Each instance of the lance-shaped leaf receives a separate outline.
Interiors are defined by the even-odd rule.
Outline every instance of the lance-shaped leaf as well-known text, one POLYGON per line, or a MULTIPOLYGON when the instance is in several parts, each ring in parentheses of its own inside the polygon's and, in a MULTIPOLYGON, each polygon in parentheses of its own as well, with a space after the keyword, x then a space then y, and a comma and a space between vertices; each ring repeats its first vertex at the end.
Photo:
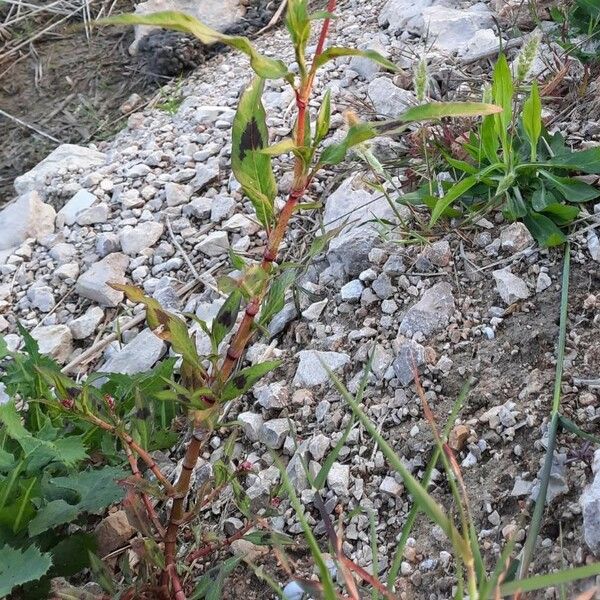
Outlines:
POLYGON ((377 63, 391 71, 398 71, 399 69, 395 64, 376 51, 372 50, 362 50, 353 48, 335 47, 329 47, 315 59, 315 65, 317 68, 338 57, 351 56, 357 56, 369 59, 377 63))
POLYGON ((315 147, 325 138, 330 128, 331 108, 331 92, 329 88, 325 93, 320 109, 317 116, 315 136, 313 142, 315 147))
POLYGON ((268 134, 265 111, 261 100, 264 87, 264 80, 256 77, 247 89, 242 93, 233 123, 232 134, 232 155, 231 160, 233 173, 255 208, 259 221, 267 228, 271 228, 274 212, 274 201, 277 189, 271 163, 271 157, 261 152, 268 147, 268 134))
POLYGON ((221 402, 225 402, 237 398, 245 393, 257 382, 265 375, 269 372, 275 369, 282 363, 279 359, 274 361, 268 361, 245 368, 234 374, 226 383, 220 395, 221 402))
POLYGON ((584 173, 596 174, 600 174, 600 147, 596 147, 576 152, 571 152, 558 154, 545 162, 557 168, 566 169, 584 173))
POLYGON ((377 133, 373 123, 359 123, 350 127, 346 136, 341 142, 328 145, 321 154, 319 160, 320 164, 325 165, 336 165, 340 163, 344 160, 347 153, 352 147, 371 139, 375 137, 377 133))
POLYGON ((212 324, 212 330, 211 337, 216 350, 225 337, 231 330, 235 324, 240 308, 242 293, 236 288, 228 297, 220 309, 212 324))
POLYGON ((182 356, 183 362, 181 373, 188 385, 198 387, 202 384, 205 378, 205 371, 201 364, 195 343, 190 337, 186 323, 182 319, 163 309, 156 299, 146 296, 141 289, 131 285, 121 284, 110 284, 113 288, 123 292, 131 301, 144 304, 146 308, 146 318, 148 325, 157 336, 171 344, 174 351, 182 356))
POLYGON ((523 112, 522 119, 523 127, 531 146, 531 160, 535 162, 537 154, 537 146, 539 138, 541 134, 542 124, 541 114, 542 108, 537 82, 533 81, 532 85, 530 95, 523 105, 523 112))
POLYGON ((269 58, 259 53, 246 37, 226 35, 210 28, 197 19, 185 13, 174 11, 162 11, 147 15, 129 14, 118 15, 96 21, 100 25, 143 25, 159 27, 178 31, 195 36, 204 44, 209 45, 219 42, 239 50, 249 57, 252 69, 261 77, 267 79, 276 79, 288 76, 288 70, 285 64, 280 60, 269 58))

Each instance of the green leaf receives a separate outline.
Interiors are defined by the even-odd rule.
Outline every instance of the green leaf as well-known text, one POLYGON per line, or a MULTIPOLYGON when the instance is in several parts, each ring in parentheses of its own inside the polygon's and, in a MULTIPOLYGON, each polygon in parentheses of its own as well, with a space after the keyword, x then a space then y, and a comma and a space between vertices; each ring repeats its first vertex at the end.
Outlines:
POLYGON ((275 531, 262 531, 258 530, 244 535, 243 539, 257 545, 264 545, 271 546, 275 545, 279 546, 284 545, 290 545, 294 543, 294 539, 285 534, 275 531))
POLYGON ((91 534, 83 533, 75 533, 63 538, 60 542, 51 549, 52 559, 53 564, 51 572, 51 576, 70 576, 76 574, 90 565, 89 552, 94 552, 97 546, 95 537, 91 534))
POLYGON ((480 130, 480 136, 481 144, 484 154, 488 161, 492 164, 496 162, 498 158, 499 141, 495 129, 494 115, 488 115, 483 118, 480 130))
POLYGON ((478 183, 478 176, 468 176, 452 186, 443 197, 437 200, 430 219, 430 226, 433 226, 439 219, 447 208, 449 207, 459 198, 471 188, 478 183))
POLYGON ((553 188, 558 192, 569 202, 578 203, 590 201, 600 196, 600 190, 584 182, 572 178, 556 176, 544 170, 540 170, 540 174, 550 181, 553 188))
POLYGON ((293 43, 298 64, 300 68, 301 75, 304 75, 306 71, 305 60, 305 50, 310 37, 311 29, 311 24, 308 12, 307 0, 289 0, 287 10, 285 22, 293 43))
POLYGON ((219 42, 239 50, 249 57, 251 66, 258 76, 267 79, 276 79, 288 77, 288 70, 285 64, 280 60, 269 58, 257 52, 257 51, 246 37, 226 35, 210 28, 192 16, 176 11, 163 11, 147 15, 131 14, 118 15, 94 22, 99 25, 146 25, 170 29, 193 35, 206 45, 211 45, 219 42))
POLYGON ((545 247, 551 247, 561 245, 566 241, 566 237, 552 220, 542 214, 531 212, 523 217, 523 221, 540 246, 545 247))
POLYGON ((534 576, 526 579, 514 580, 503 584, 500 588, 500 592, 501 596, 506 596, 513 595, 518 592, 527 592, 554 587, 582 579, 596 576, 600 574, 600 561, 586 566, 567 569, 547 574, 534 576))
POLYGON ((225 302, 221 307, 212 324, 212 332, 211 337, 216 350, 219 345, 234 326, 239 312, 242 298, 241 292, 236 289, 228 297, 225 302))
POLYGON ((546 206, 542 212, 550 215, 561 224, 569 224, 579 215, 580 209, 578 206, 572 206, 556 202, 546 206))
POLYGON ((540 187, 535 189, 532 195, 532 206, 534 210, 540 212, 544 210, 549 205, 557 202, 557 200, 553 193, 547 189, 542 180, 540 180, 540 187))
POLYGON ((595 19, 600 19, 600 5, 597 0, 576 0, 576 5, 580 8, 591 17, 595 19))
POLYGON ((111 504, 120 501, 124 496, 124 489, 116 482, 128 476, 123 470, 115 467, 105 467, 101 469, 80 472, 67 477, 58 477, 50 479, 49 483, 57 492, 63 489, 75 493, 79 498, 76 504, 69 504, 64 499, 53 500, 41 508, 29 524, 29 535, 34 536, 55 527, 72 521, 79 515, 83 513, 98 513, 111 504))
POLYGON ((268 132, 266 124, 266 116, 262 100, 262 95, 264 87, 264 80, 256 77, 242 94, 233 123, 232 134, 232 152, 231 159, 232 169, 237 180, 252 203, 256 211, 258 219, 266 228, 270 228, 274 217, 274 201, 277 191, 276 184, 271 164, 271 157, 261 152, 268 147, 268 132))
POLYGON ((0 597, 5 597, 17 586, 39 579, 46 574, 52 564, 51 555, 47 553, 41 553, 37 546, 31 545, 24 552, 6 545, 0 548, 0 597))
POLYGON ((600 147, 597 147, 575 152, 561 153, 544 162, 550 165, 583 173, 596 174, 600 174, 600 147))
POLYGON ((542 109, 538 86, 536 80, 532 83, 530 95, 523 105, 523 112, 522 119, 523 127, 529 141, 531 149, 531 161, 535 161, 537 156, 537 146, 539 138, 541 134, 542 125, 541 114, 542 109))
POLYGON ((242 560, 242 558, 236 556, 223 561, 218 565, 205 572, 198 580, 193 594, 189 598, 192 600, 218 600, 222 598, 223 586, 227 577, 229 576, 242 560))
POLYGON ((336 165, 344 160, 349 149, 376 136, 377 134, 373 124, 367 123, 360 123, 351 126, 342 142, 328 145, 322 152, 319 159, 320 164, 325 165, 336 165))
POLYGON ((517 188, 517 191, 506 195, 507 197, 506 205, 504 209, 505 216, 511 221, 514 221, 523 217, 528 213, 528 208, 517 188))
POLYGON ((293 139, 290 138, 286 138, 260 151, 260 153, 269 156, 277 156, 291 152, 297 149, 297 147, 293 139))
POLYGON ((323 98, 323 100, 317 116, 315 136, 313 143, 315 147, 325 138, 330 129, 331 107, 331 90, 327 89, 323 98))
POLYGON ((293 283, 295 279, 295 270, 291 268, 284 272, 272 282, 262 304, 260 314, 259 325, 263 327, 267 327, 273 317, 283 309, 285 302, 285 294, 287 290, 293 283))
POLYGON ((373 50, 361 50, 352 48, 336 47, 329 47, 315 59, 315 64, 317 68, 338 57, 349 56, 357 56, 369 59, 389 70, 394 72, 399 70, 395 64, 387 59, 378 52, 373 50))
POLYGON ((224 402, 231 400, 244 394, 258 381, 269 372, 277 368, 281 363, 280 359, 273 361, 268 361, 247 367, 232 375, 225 385, 220 396, 221 401, 224 402))
POLYGON ((506 139, 508 130, 511 124, 512 118, 512 103, 514 91, 511 72, 505 55, 501 54, 498 59, 495 66, 492 79, 492 94, 493 102, 502 108, 501 112, 495 115, 496 132, 499 138, 506 139))

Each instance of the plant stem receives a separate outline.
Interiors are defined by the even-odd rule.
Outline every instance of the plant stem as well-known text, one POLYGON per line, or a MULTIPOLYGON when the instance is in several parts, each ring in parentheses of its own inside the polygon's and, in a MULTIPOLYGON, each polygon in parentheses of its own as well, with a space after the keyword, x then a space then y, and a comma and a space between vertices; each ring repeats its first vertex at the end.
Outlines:
MULTIPOLYGON (((230 344, 221 366, 211 377, 212 382, 223 383, 228 379, 242 355, 253 333, 254 320, 259 311, 262 300, 268 288, 268 275, 277 256, 290 219, 300 199, 304 194, 309 182, 304 164, 297 156, 294 163, 294 179, 292 189, 285 204, 278 217, 276 225, 270 233, 261 264, 261 268, 266 275, 259 291, 250 301, 246 307, 244 315, 230 344)), ((189 490, 192 472, 198 459, 206 433, 202 428, 202 424, 197 418, 193 424, 192 438, 187 446, 181 474, 175 486, 175 495, 165 537, 165 573, 170 574, 173 585, 176 581, 172 576, 175 571, 175 564, 178 530, 184 519, 184 502, 189 490)), ((324 19, 317 47, 310 72, 296 96, 297 111, 296 146, 304 146, 306 111, 316 71, 315 60, 323 51, 328 32, 330 19, 324 19)), ((184 600, 185 597, 179 586, 179 590, 175 589, 177 600, 184 600)), ((336 0, 329 0, 328 9, 331 13, 335 8, 336 0)))
POLYGON ((561 385, 563 370, 567 325, 570 265, 570 245, 567 241, 565 245, 561 298, 559 336, 558 342, 553 401, 551 413, 551 420, 549 425, 547 449, 544 463, 540 477, 540 486, 528 535, 524 547, 519 572, 519 579, 526 577, 534 551, 537 538, 541 527, 556 443, 556 439, 560 424, 560 417, 559 412, 561 393, 561 385))

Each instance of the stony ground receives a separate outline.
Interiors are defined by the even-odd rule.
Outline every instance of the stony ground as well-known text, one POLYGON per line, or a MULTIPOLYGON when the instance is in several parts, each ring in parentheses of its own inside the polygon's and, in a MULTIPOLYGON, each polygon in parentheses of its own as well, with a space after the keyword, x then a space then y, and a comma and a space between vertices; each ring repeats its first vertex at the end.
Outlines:
MULTIPOLYGON (((244 428, 238 453, 255 468, 245 479, 249 496, 260 506, 280 477, 266 448, 279 450, 317 531, 323 532, 300 461, 302 457, 315 471, 340 437, 351 415, 316 358, 320 357, 355 391, 371 350, 375 353, 365 403, 368 413, 414 473, 420 476, 432 449, 432 435, 414 388, 412 362, 416 361, 427 399, 441 425, 465 382, 472 378, 471 390, 455 426, 452 441, 459 456, 486 560, 492 565, 506 539, 515 532, 520 543, 524 539, 544 445, 553 388, 560 294, 562 250, 540 251, 523 225, 508 225, 493 211, 466 228, 440 227, 424 246, 408 234, 425 216, 394 206, 364 183, 369 176, 358 166, 318 179, 311 196, 326 199, 324 214, 295 220, 284 251, 287 258, 299 259, 322 223, 326 231, 352 220, 302 275, 298 305, 291 299, 270 327, 272 336, 250 347, 249 361, 277 355, 285 364, 264 384, 229 410, 244 428)), ((76 375, 94 369, 130 373, 150 368, 166 351, 163 343, 134 319, 142 307, 123 303, 123 295, 105 286, 107 281, 131 281, 172 309, 193 312, 209 322, 224 300, 216 290, 215 277, 226 270, 228 248, 251 257, 259 257, 264 241, 230 171, 230 128, 238 95, 250 79, 245 59, 228 52, 214 57, 183 82, 178 91, 183 101, 175 115, 149 110, 129 116, 128 125, 114 140, 89 147, 63 146, 15 182, 16 200, 0 214, 0 331, 14 349, 20 345, 16 319, 31 331, 42 347, 76 375), (81 354, 115 331, 118 322, 122 337, 91 354, 81 354)), ((341 3, 332 35, 332 44, 376 48, 407 69, 426 52, 430 65, 430 95, 437 99, 464 98, 480 90, 498 45, 493 18, 500 16, 511 58, 523 42, 514 25, 526 32, 533 26, 509 6, 460 3, 349 0, 341 3)), ((362 508, 346 525, 344 549, 358 564, 372 569, 368 512, 376 511, 380 571, 386 571, 411 500, 361 427, 355 425, 329 475, 325 501, 329 510, 340 504, 347 513, 362 508)), ((563 386, 563 413, 586 431, 597 431, 599 418, 600 248, 597 235, 599 204, 573 237, 568 337, 563 386)), ((583 493, 592 478, 591 451, 571 435, 561 435, 535 567, 538 573, 565 564, 583 565, 600 552, 598 520, 582 518, 582 508, 600 502, 596 486, 583 493)), ((333 138, 341 134, 343 109, 352 108, 365 118, 395 114, 414 101, 410 75, 391 76, 362 60, 332 62, 317 85, 317 95, 330 88, 334 101, 333 138)), ((423 518, 417 524, 402 566, 402 598, 450 598, 453 592, 452 560, 444 536, 423 518)), ((592 98, 585 111, 569 108, 570 83, 581 75, 581 65, 572 61, 547 112, 548 122, 583 147, 597 144, 599 128, 592 98)), ((270 82, 264 98, 274 139, 289 134, 293 116, 292 93, 270 82)), ((409 142, 395 141, 375 148, 387 159, 396 158, 395 183, 406 181, 409 142)), ((553 78, 563 59, 555 46, 543 46, 533 72, 545 81, 553 78)), ((229 597, 265 598, 269 594, 246 570, 233 582, 229 597)), ((261 51, 292 61, 285 31, 276 29, 258 41, 261 51)), ((273 525, 291 534, 301 531, 286 503, 273 525)), ((289 163, 277 160, 281 197, 290 187, 289 163)), ((431 490, 449 508, 452 502, 441 473, 431 490)), ((239 524, 226 498, 219 506, 233 531, 239 524)), ((223 438, 216 435, 204 460, 216 460, 223 438)), ((270 557, 259 559, 285 583, 270 557)), ((197 331, 197 346, 206 348, 207 339, 197 331)), ((298 564, 310 570, 300 550, 298 564)), ((538 597, 558 597, 552 589, 538 597)))

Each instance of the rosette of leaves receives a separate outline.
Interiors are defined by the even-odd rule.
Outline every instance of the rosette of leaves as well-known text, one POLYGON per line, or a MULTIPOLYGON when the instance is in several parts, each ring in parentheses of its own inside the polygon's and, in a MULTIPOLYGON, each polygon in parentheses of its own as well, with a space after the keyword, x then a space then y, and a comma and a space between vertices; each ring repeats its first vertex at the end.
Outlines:
POLYGON ((539 244, 545 247, 560 245, 566 240, 565 228, 577 218, 581 205, 600 196, 600 190, 575 175, 600 173, 600 147, 571 152, 560 134, 550 135, 543 126, 541 99, 537 83, 534 82, 519 114, 514 114, 513 107, 516 93, 510 69, 505 57, 501 55, 495 66, 490 100, 503 109, 499 113, 485 117, 477 131, 471 133, 464 148, 468 156, 467 160, 458 160, 445 152, 445 160, 454 171, 456 178, 455 183, 446 184, 443 196, 436 198, 428 197, 428 188, 421 191, 420 199, 432 207, 430 225, 434 225, 442 216, 456 216, 467 210, 500 206, 509 221, 522 220, 539 244))

